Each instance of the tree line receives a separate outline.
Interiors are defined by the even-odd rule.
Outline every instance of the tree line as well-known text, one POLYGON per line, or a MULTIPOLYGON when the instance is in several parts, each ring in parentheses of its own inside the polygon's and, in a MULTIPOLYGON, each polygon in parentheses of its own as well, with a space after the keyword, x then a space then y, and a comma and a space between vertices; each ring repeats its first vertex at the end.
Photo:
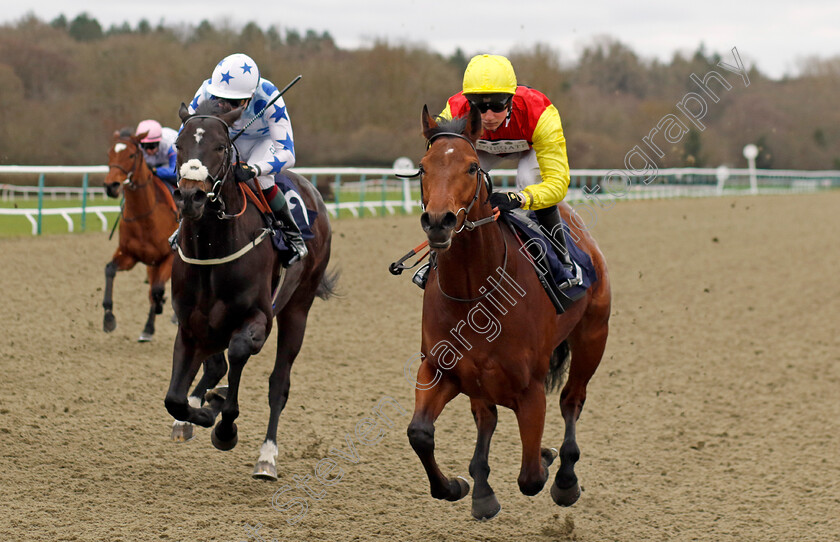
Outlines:
MULTIPOLYGON (((219 60, 233 52, 245 52, 257 61, 262 75, 281 87, 299 73, 304 77, 285 97, 295 132, 298 166, 389 166, 398 155, 418 160, 424 150, 419 121, 423 104, 439 112, 449 96, 460 89, 462 73, 471 55, 459 49, 447 56, 418 45, 394 44, 381 39, 354 50, 340 49, 326 31, 267 28, 250 23, 241 28, 212 24, 155 26, 144 20, 133 28, 126 23, 105 29, 86 12, 69 20, 63 15, 48 23, 33 16, 0 27, 0 164, 36 164, 84 165, 104 163, 112 132, 151 117, 177 130, 179 103, 188 101, 219 60)), ((718 67, 721 61, 733 66, 732 52, 709 52, 701 45, 691 56, 675 52, 668 62, 644 59, 627 46, 609 36, 594 39, 574 62, 545 44, 491 53, 506 54, 514 64, 519 82, 543 91, 560 110, 572 168, 622 168, 626 154, 639 145, 659 167, 745 166, 741 151, 748 142, 760 146, 759 168, 840 169, 840 111, 835 105, 840 92, 840 57, 803 60, 798 76, 773 81, 753 66, 747 66, 748 87, 738 74, 718 67), (681 114, 678 104, 691 93, 705 98, 706 110, 697 124, 681 114), (669 114, 681 120, 687 131, 671 144, 657 128, 669 114), (714 69, 733 87, 728 91, 718 80, 707 83, 717 102, 695 81, 714 69)), ((702 106, 689 100, 684 105, 695 112, 702 106)))

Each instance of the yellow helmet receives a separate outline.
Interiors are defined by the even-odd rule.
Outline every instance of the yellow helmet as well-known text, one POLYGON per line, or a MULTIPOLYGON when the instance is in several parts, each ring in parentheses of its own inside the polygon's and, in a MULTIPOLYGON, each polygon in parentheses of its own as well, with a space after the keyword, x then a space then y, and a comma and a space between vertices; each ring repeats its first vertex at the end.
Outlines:
POLYGON ((463 94, 491 94, 496 93, 515 94, 517 86, 516 76, 510 61, 504 56, 483 54, 474 56, 470 61, 465 71, 463 81, 463 94))

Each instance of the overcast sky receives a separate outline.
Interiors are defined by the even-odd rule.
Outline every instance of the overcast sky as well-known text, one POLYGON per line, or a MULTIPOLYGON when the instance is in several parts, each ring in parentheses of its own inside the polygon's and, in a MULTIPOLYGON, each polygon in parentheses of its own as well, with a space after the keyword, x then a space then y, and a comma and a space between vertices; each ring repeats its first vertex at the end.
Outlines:
POLYGON ((133 26, 145 17, 152 25, 185 23, 197 25, 203 18, 215 23, 229 22, 238 26, 253 20, 266 30, 272 24, 282 29, 328 31, 340 47, 353 48, 366 45, 376 38, 386 38, 389 42, 422 44, 448 55, 460 46, 467 55, 482 52, 505 54, 513 47, 529 47, 538 42, 550 45, 567 61, 572 61, 596 36, 607 35, 617 38, 645 58, 669 59, 675 51, 693 52, 702 42, 708 51, 727 53, 735 46, 747 65, 754 64, 764 73, 777 78, 785 74, 796 75, 799 60, 813 56, 825 58, 840 55, 840 0, 764 0, 760 1, 710 0, 687 2, 660 0, 563 2, 559 0, 464 1, 414 0, 312 0, 255 2, 203 0, 138 0, 129 3, 110 0, 23 0, 5 3, 0 22, 15 22, 29 12, 48 22, 62 13, 70 20, 85 10, 106 28, 127 21, 133 26))

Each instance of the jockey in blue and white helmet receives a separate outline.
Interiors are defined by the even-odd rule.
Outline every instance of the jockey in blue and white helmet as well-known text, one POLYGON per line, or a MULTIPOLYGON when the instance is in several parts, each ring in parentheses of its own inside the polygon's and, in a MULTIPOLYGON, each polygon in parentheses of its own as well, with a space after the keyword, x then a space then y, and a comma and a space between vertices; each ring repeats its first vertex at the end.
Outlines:
MULTIPOLYGON (((284 233, 297 254, 288 264, 306 256, 307 249, 299 229, 292 216, 285 198, 274 183, 274 175, 295 165, 295 154, 292 125, 282 96, 256 119, 236 141, 242 162, 235 170, 237 180, 241 181, 255 177, 284 233)), ((254 119, 279 92, 276 86, 270 81, 261 77, 257 64, 250 56, 240 53, 234 53, 217 64, 210 79, 205 80, 198 90, 189 106, 189 112, 194 114, 199 104, 207 100, 222 100, 234 107, 246 106, 241 116, 230 128, 232 137, 254 119)))

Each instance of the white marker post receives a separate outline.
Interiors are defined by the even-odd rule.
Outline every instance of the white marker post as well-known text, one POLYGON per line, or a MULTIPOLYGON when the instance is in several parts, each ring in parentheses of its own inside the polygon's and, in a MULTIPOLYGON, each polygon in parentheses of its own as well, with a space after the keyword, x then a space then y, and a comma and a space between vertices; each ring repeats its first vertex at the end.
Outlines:
POLYGON ((757 146, 753 144, 748 144, 743 149, 743 156, 748 160, 748 164, 750 177, 750 190, 751 194, 757 194, 758 192, 756 170, 756 164, 755 160, 759 153, 757 146))
MULTIPOLYGON (((393 163, 392 168, 396 174, 410 175, 415 171, 415 167, 411 159, 407 157, 399 157, 393 163)), ((411 196, 410 179, 404 176, 402 179, 403 204, 404 210, 406 214, 411 214, 413 208, 411 196)))
POLYGON ((717 187, 717 195, 722 195, 725 182, 729 179, 730 175, 730 169, 725 165, 721 165, 716 169, 717 187))

